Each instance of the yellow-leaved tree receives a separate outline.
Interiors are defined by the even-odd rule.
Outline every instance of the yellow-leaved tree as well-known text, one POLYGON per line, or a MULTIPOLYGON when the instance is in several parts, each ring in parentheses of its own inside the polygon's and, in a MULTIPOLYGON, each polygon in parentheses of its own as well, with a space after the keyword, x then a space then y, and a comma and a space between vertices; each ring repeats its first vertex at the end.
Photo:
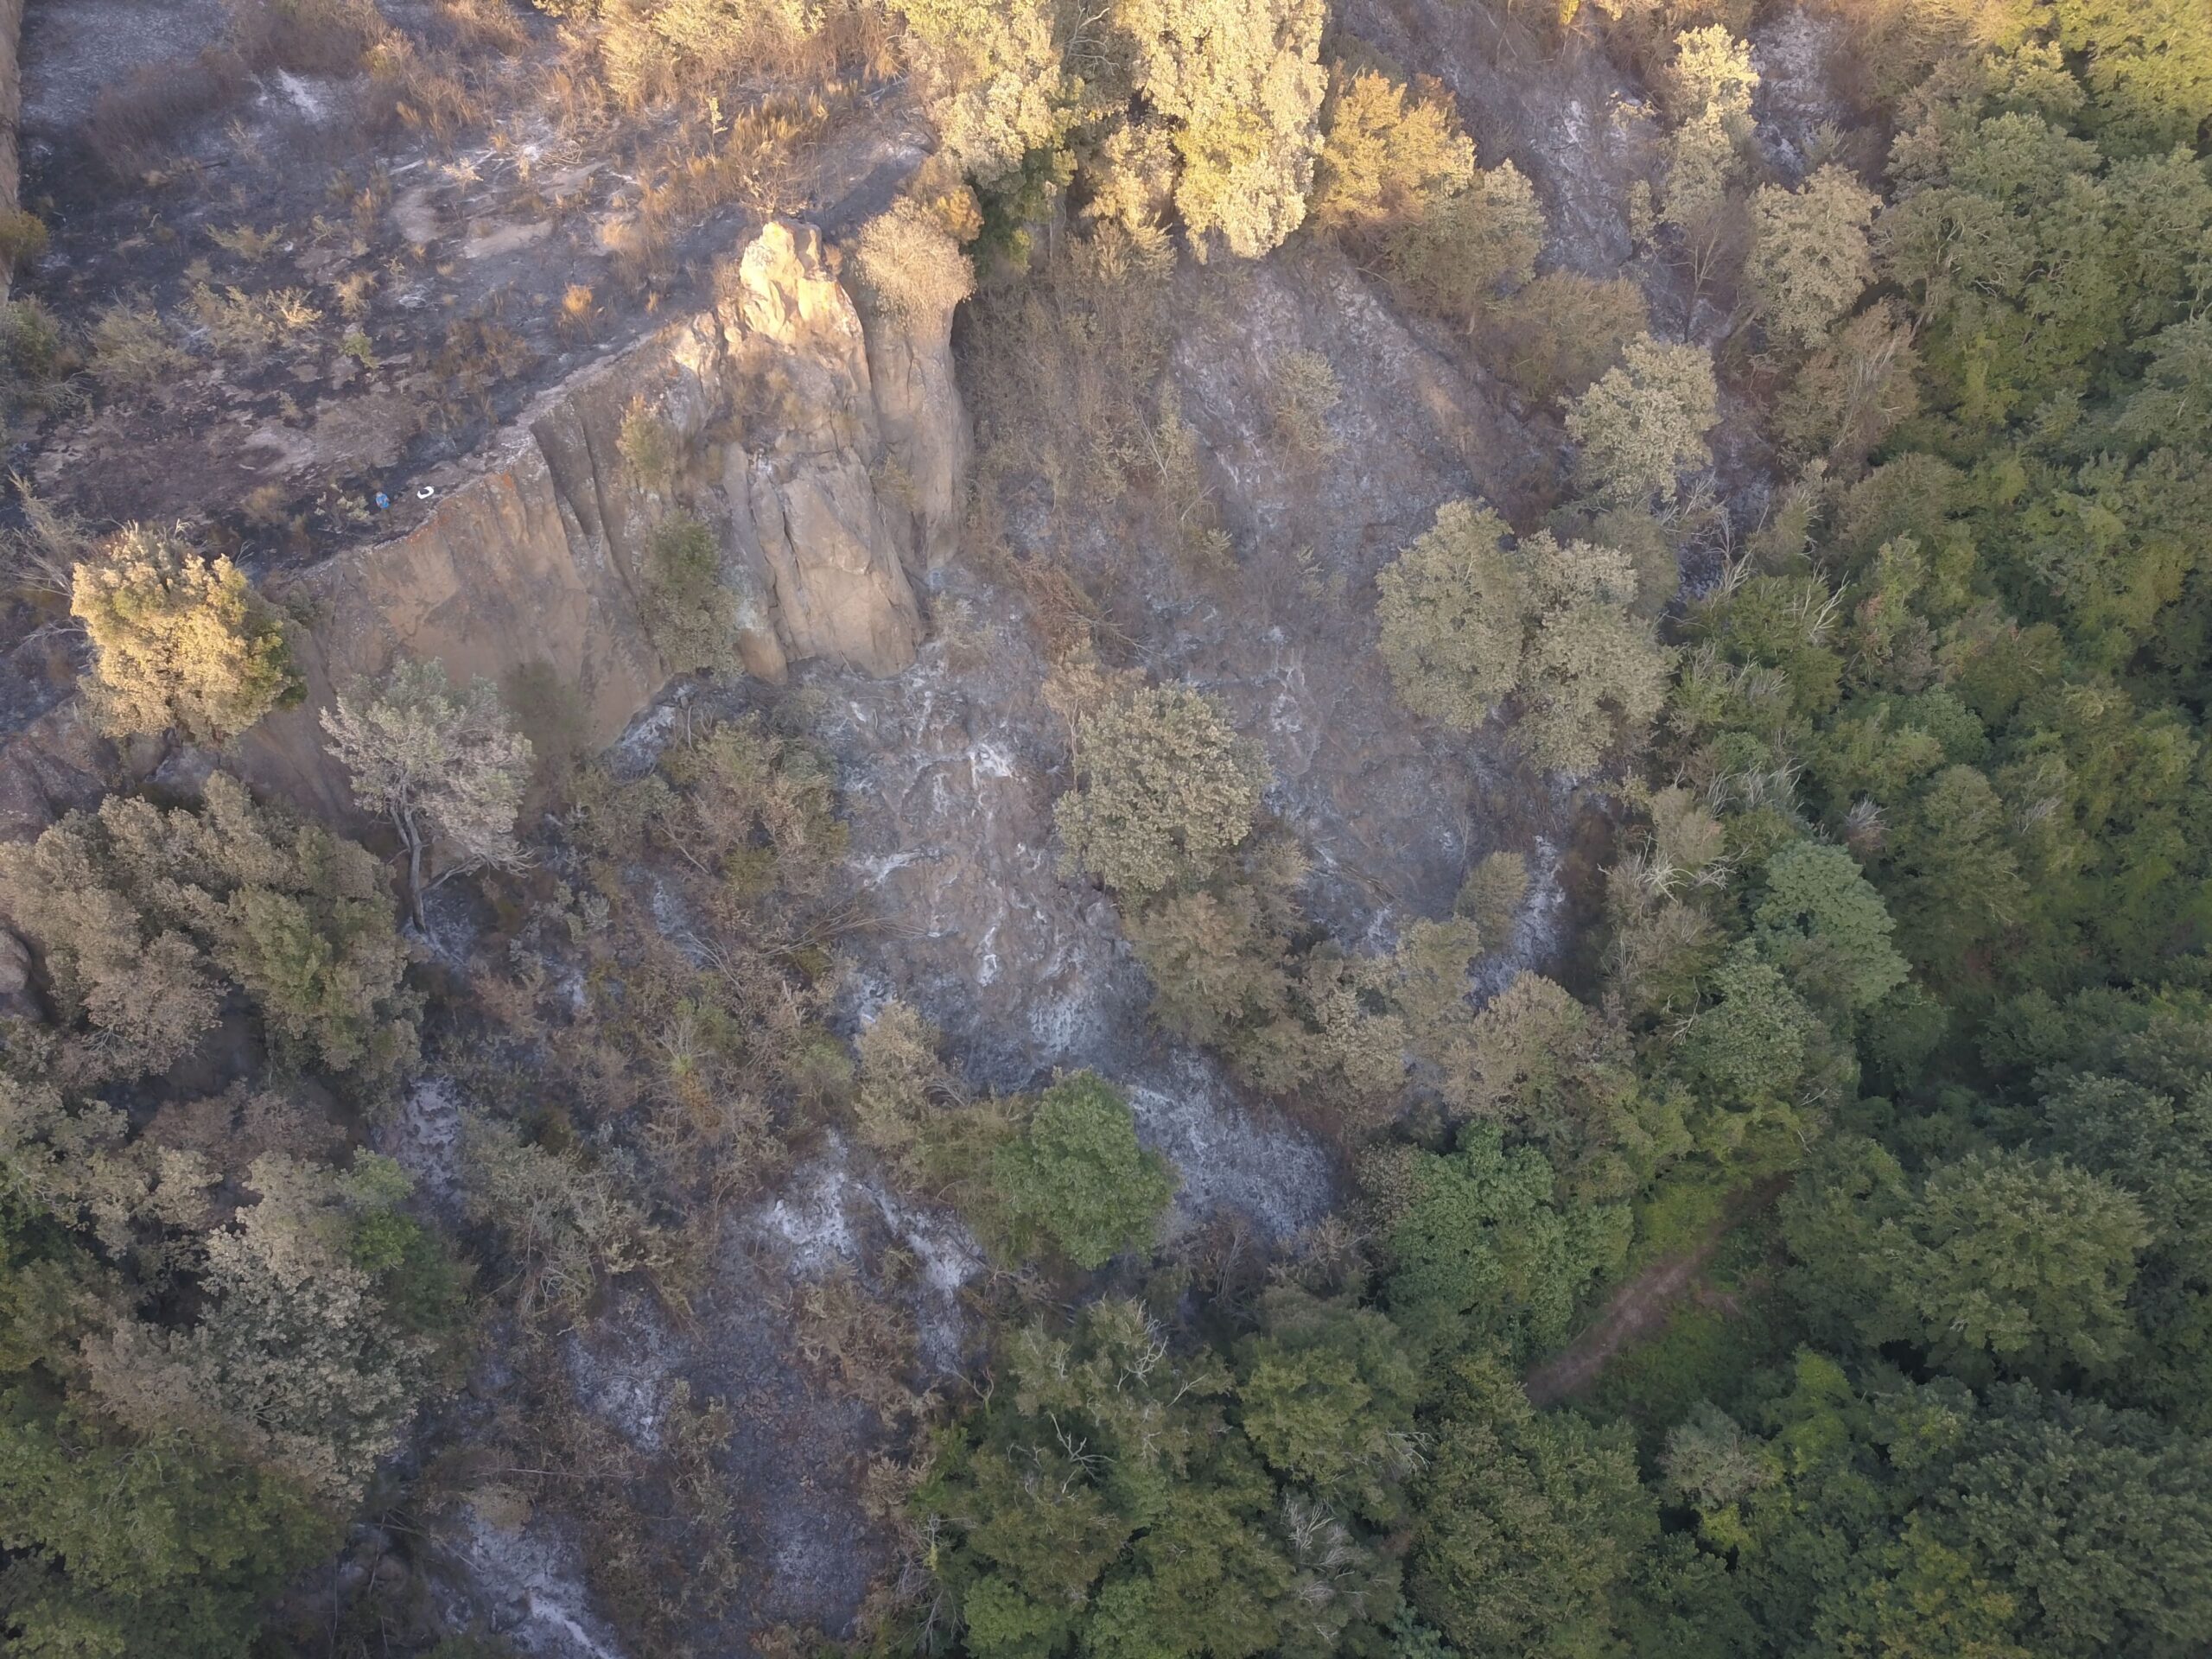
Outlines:
POLYGON ((190 547, 180 531, 131 524, 105 543, 96 557, 75 567, 71 609, 90 636, 95 654, 90 698, 101 728, 117 738, 179 730, 195 743, 222 744, 252 725, 293 691, 297 684, 280 619, 227 557, 208 559, 190 547))

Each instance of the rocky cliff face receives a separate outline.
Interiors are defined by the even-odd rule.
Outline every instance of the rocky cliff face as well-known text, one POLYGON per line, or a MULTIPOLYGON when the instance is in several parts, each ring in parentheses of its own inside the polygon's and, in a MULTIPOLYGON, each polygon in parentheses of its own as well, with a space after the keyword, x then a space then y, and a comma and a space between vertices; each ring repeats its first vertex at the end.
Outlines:
MULTIPOLYGON (((779 222, 768 226, 745 251, 716 312, 692 330, 693 351, 677 354, 702 395, 688 401, 685 437, 719 455, 720 501, 740 579, 771 593, 780 645, 791 658, 823 658, 876 675, 896 673, 912 663, 921 633, 918 609, 906 572, 920 531, 892 468, 863 327, 854 304, 824 260, 817 232, 779 222), (717 445, 706 414, 719 385, 735 435, 717 445)), ((949 358, 950 315, 937 353, 949 358)))
POLYGON ((724 273, 717 304, 553 388, 459 476, 434 480, 435 505, 406 535, 345 552, 285 584, 276 595, 307 620, 299 653, 308 693, 301 706, 270 717, 242 741, 239 765, 251 779, 317 813, 344 815, 346 784, 323 753, 316 715, 339 690, 406 655, 441 659, 457 679, 484 675, 525 698, 556 687, 569 737, 586 749, 610 742, 680 665, 665 661, 649 630, 647 548, 655 528, 678 510, 697 513, 721 537, 722 580, 738 596, 738 653, 749 672, 779 680, 791 661, 817 658, 874 676, 896 674, 912 663, 923 628, 909 571, 950 546, 969 441, 950 356, 950 317, 863 321, 812 227, 777 221, 766 227, 724 273), (625 422, 657 423, 671 454, 652 477, 624 449, 625 422))

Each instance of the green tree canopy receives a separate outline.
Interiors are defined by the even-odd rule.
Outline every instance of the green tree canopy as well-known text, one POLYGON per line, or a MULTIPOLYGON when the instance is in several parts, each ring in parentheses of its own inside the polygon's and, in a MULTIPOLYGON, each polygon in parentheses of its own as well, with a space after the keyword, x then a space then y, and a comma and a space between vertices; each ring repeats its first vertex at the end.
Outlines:
POLYGON ((1951 1371, 1974 1379, 2008 1375, 2055 1382, 2112 1375, 2132 1350, 2135 1325, 2126 1304, 2139 1253, 2151 1237, 2140 1205, 2113 1183, 2070 1164, 2014 1152, 1971 1153, 1911 1182, 1890 1153, 1871 1141, 1846 1138, 1817 1159, 1783 1209, 1783 1236, 1799 1262, 1808 1302, 1832 1319, 1841 1319, 1869 1346, 1906 1342, 1951 1371))
POLYGON ((1062 1078, 1043 1093, 1020 1136, 999 1147, 992 1158, 993 1183, 1018 1239, 1047 1240, 1082 1268, 1095 1269, 1122 1251, 1151 1243, 1160 1218, 1177 1185, 1173 1170, 1160 1155, 1140 1147, 1126 1096, 1105 1080, 1086 1071, 1062 1078))
POLYGON ((1656 1533, 1655 1507, 1637 1478, 1633 1442, 1624 1424, 1598 1430, 1573 1411, 1533 1412, 1516 1380, 1493 1358, 1468 1357, 1454 1363, 1445 1376, 1440 1406, 1426 1423, 1433 1438, 1408 1576, 1410 1596, 1426 1618, 1462 1653, 1569 1656, 1605 1650, 1616 1618, 1616 1600, 1637 1554, 1656 1533))
POLYGON ((1569 1336, 1576 1303, 1599 1275, 1618 1266, 1626 1250, 1630 1222, 1624 1207, 1561 1203, 1551 1166, 1534 1147, 1507 1147, 1497 1125, 1473 1123, 1464 1128, 1452 1154, 1414 1154, 1410 1201, 1390 1231, 1388 1296, 1394 1315, 1408 1330, 1440 1346, 1495 1341, 1524 1358, 1569 1336))

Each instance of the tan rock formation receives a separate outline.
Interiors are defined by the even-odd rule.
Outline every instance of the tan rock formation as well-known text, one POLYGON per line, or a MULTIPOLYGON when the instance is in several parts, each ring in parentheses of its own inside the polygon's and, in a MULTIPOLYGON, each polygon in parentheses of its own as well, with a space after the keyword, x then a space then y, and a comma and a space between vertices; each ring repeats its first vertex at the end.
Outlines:
POLYGON ((915 517, 885 478, 889 454, 882 431, 865 334, 853 302, 824 261, 817 232, 778 221, 766 227, 739 261, 734 286, 719 308, 723 380, 734 383, 742 425, 740 439, 722 448, 721 488, 737 550, 772 582, 782 642, 795 659, 823 655, 876 675, 896 673, 911 663, 921 636, 918 610, 903 565, 915 545, 915 517))
MULTIPOLYGON (((399 655, 438 658, 457 678, 482 675, 527 696, 565 687, 562 721, 588 748, 609 742, 657 694, 671 671, 649 636, 640 601, 651 531, 671 511, 693 511, 721 531, 723 583, 736 595, 738 655, 749 672, 780 679, 789 661, 820 657, 880 677, 911 664, 923 630, 906 565, 923 543, 946 537, 968 443, 949 359, 949 316, 924 340, 885 326, 865 330, 811 227, 777 222, 764 229, 727 276, 716 309, 669 327, 548 391, 442 491, 427 516, 404 537, 346 551, 284 584, 277 596, 310 620, 299 652, 308 692, 300 707, 274 715, 241 741, 238 766, 253 781, 325 816, 348 812, 346 782, 323 753, 316 715, 346 684, 382 674, 399 655), (665 423, 678 458, 671 477, 645 479, 621 455, 621 429, 634 410, 665 423), (879 408, 871 349, 895 361, 896 418, 879 408), (931 457, 932 494, 919 500, 896 453, 931 457)), ((521 708, 525 729, 549 711, 521 708)))
POLYGON ((874 392, 894 490, 903 494, 916 519, 918 550, 924 570, 936 571, 957 550, 973 442, 958 388, 950 344, 953 306, 927 316, 891 315, 863 300, 861 308, 874 392))
MULTIPOLYGON (((914 325, 861 320, 812 227, 776 221, 765 228, 724 276, 715 309, 677 323, 548 391, 464 467, 430 478, 436 493, 404 535, 343 551, 271 589, 305 625, 295 637, 306 695, 243 736, 230 763, 251 782, 319 815, 343 821, 353 810, 347 781, 325 752, 317 715, 342 688, 381 676, 401 656, 438 658, 458 680, 483 676, 500 684, 532 737, 602 747, 652 700, 672 671, 647 628, 648 548, 654 528, 677 510, 696 512, 722 536, 721 580, 735 598, 735 650, 748 672, 781 679, 790 661, 819 657, 876 677, 899 673, 912 661, 923 629, 906 564, 949 544, 969 442, 950 361, 950 315, 914 325), (664 424, 673 461, 665 476, 646 477, 623 454, 624 423, 637 416, 664 424)), ((126 756, 99 741, 73 701, 19 728, 0 745, 0 834, 21 836, 159 762, 159 755, 126 756)))

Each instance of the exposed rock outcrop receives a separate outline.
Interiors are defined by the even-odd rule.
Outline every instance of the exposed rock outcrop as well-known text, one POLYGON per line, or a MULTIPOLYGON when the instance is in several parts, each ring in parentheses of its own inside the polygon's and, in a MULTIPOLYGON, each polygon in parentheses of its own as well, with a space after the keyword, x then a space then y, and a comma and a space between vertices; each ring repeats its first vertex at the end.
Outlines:
POLYGON ((687 364, 702 385, 723 385, 741 426, 737 439, 721 446, 721 490, 736 555, 767 580, 784 647, 793 658, 823 657, 878 676, 900 671, 911 663, 922 635, 918 609, 905 569, 918 537, 916 516, 886 472, 891 460, 877 404, 867 340, 855 307, 824 259, 817 232, 778 221, 768 226, 745 251, 714 319, 718 327, 705 360, 687 364))
POLYGON ((524 722, 555 721, 587 749, 609 742, 682 664, 665 661, 650 632, 648 547, 654 528, 677 510, 695 512, 721 536, 723 582, 736 595, 738 655, 749 672, 780 679, 789 661, 817 657, 879 677, 911 664, 923 629, 907 565, 948 539, 968 441, 950 361, 950 315, 918 329, 884 323, 866 330, 812 227, 775 221, 725 270, 715 309, 679 322, 551 390, 443 490, 434 508, 405 536, 345 552, 284 584, 279 597, 310 621, 299 652, 308 693, 300 707, 275 715, 242 740, 240 766, 253 780, 320 814, 347 812, 346 783, 323 753, 316 712, 343 686, 382 673, 399 654, 439 658, 456 677, 489 677, 526 705, 555 696, 564 708, 522 707, 524 722), (623 452, 625 423, 659 423, 671 454, 652 477, 623 452), (918 493, 904 456, 929 458, 931 491, 918 493), (896 391, 888 411, 877 400, 877 360, 896 391))
MULTIPOLYGON (((232 764, 252 782, 317 815, 343 821, 353 810, 346 780, 325 752, 317 715, 343 687, 382 675, 401 655, 440 659, 457 680, 482 676, 502 684, 527 731, 589 751, 612 741, 684 664, 668 662, 652 638, 649 547, 655 528, 679 510, 697 513, 721 538, 721 579, 734 597, 735 653, 747 672, 780 680, 791 661, 818 657, 880 677, 911 664, 924 632, 909 569, 950 544, 969 441, 950 357, 950 316, 863 323, 813 227, 773 222, 723 272, 715 308, 678 322, 551 388, 467 464, 430 475, 431 503, 403 535, 346 550, 272 586, 271 594, 306 624, 295 636, 306 696, 245 734, 232 764), (648 477, 623 437, 632 419, 659 425, 667 455, 648 477)), ((144 770, 92 732, 79 705, 47 696, 0 742, 0 835, 22 836, 144 770)))
POLYGON ((922 568, 932 572, 943 566, 956 550, 973 443, 969 424, 959 414, 962 405, 950 344, 953 306, 918 317, 908 308, 895 315, 870 302, 861 289, 861 311, 876 408, 895 489, 903 493, 916 518, 922 568))

